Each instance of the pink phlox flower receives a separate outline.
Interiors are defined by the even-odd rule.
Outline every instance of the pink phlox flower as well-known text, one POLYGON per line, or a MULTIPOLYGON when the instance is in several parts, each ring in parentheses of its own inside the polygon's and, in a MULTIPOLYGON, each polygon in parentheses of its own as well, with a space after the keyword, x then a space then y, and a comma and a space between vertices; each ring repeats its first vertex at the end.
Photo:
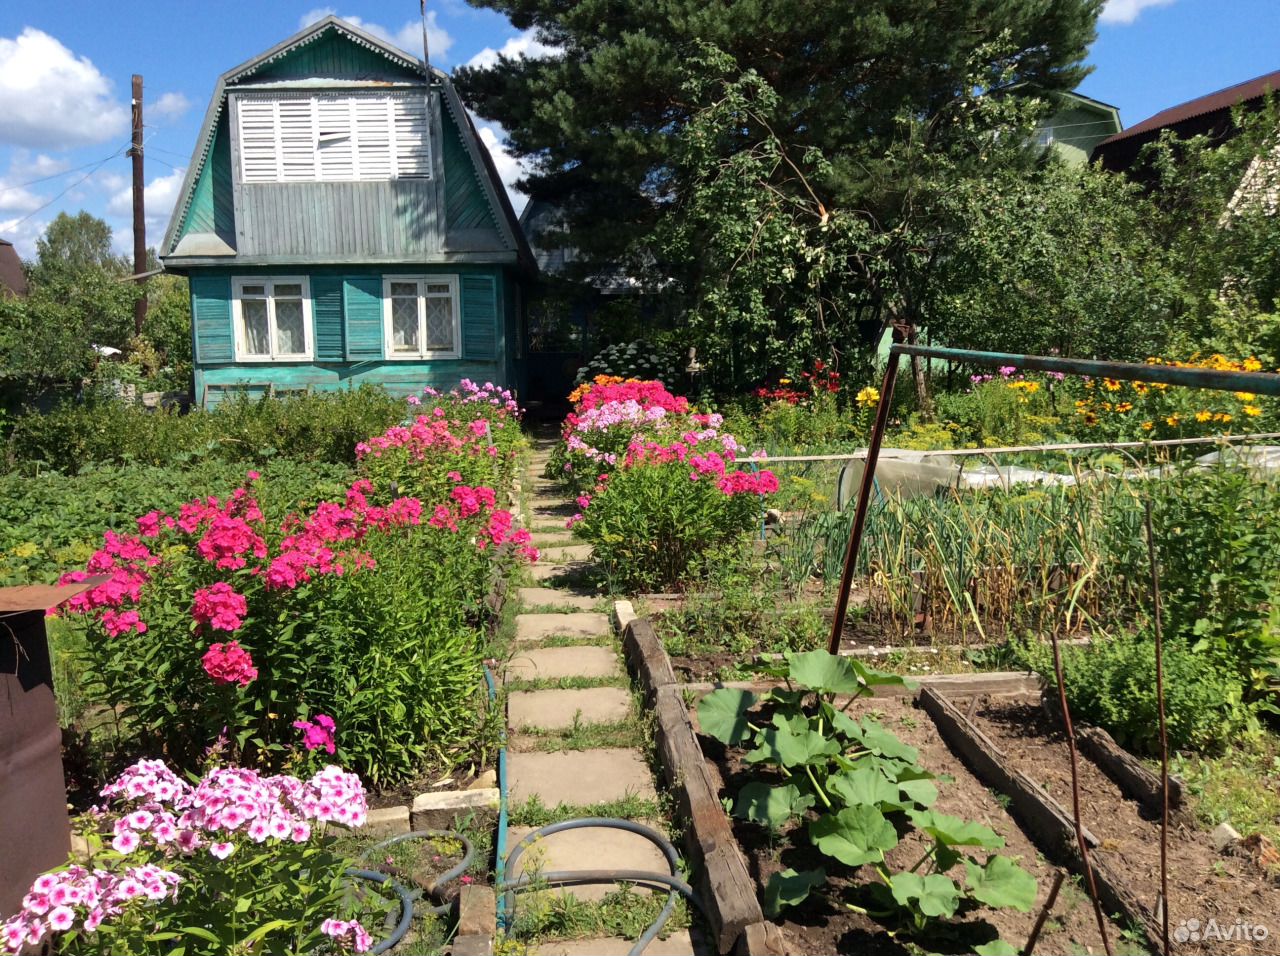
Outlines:
POLYGON ((303 732, 303 745, 309 751, 322 748, 329 754, 335 754, 335 723, 331 717, 321 714, 316 714, 312 721, 300 720, 293 722, 292 726, 303 732))
POLYGON ((233 640, 228 642, 211 644, 202 659, 202 666, 211 679, 220 684, 236 684, 242 687, 246 686, 258 677, 258 672, 248 651, 241 648, 237 641, 233 640))
POLYGON ((214 629, 232 632, 240 628, 248 611, 246 598, 234 590, 229 583, 219 581, 215 583, 209 588, 195 590, 192 613, 193 617, 200 625, 208 625, 214 629))

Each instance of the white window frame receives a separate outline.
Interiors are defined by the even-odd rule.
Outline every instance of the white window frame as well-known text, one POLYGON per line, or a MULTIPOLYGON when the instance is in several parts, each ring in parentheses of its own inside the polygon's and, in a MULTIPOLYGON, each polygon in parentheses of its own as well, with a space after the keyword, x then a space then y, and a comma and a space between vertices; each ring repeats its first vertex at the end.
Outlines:
POLYGON ((415 361, 461 359, 462 339, 460 288, 459 275, 383 275, 383 325, 384 336, 383 351, 385 359, 395 361, 415 361), (419 347, 415 352, 396 351, 393 346, 391 283, 417 283, 419 347), (426 291, 427 285, 446 285, 450 286, 450 293, 454 346, 452 350, 426 349, 426 299, 443 297, 438 294, 429 296, 426 291))
POLYGON ((314 356, 314 339, 312 306, 308 276, 243 276, 232 279, 233 301, 233 327, 236 361, 244 363, 279 363, 312 361, 314 356), (300 285, 303 310, 304 348, 304 353, 277 353, 276 348, 275 286, 290 285, 300 285), (265 286, 268 306, 268 336, 270 353, 266 355, 246 352, 247 338, 244 321, 243 307, 243 287, 257 285, 265 286))

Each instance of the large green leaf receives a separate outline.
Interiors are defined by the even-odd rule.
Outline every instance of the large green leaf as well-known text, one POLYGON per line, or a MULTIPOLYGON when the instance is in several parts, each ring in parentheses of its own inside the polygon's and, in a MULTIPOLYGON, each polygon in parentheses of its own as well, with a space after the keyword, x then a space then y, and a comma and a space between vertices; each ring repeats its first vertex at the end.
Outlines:
POLYGON ((827 814, 809 825, 810 840, 824 853, 850 866, 883 861, 885 852, 893 848, 898 841, 895 829, 875 806, 846 807, 835 814, 827 814))
POLYGON ((775 714, 771 726, 757 736, 758 746, 743 758, 748 762, 775 761, 787 767, 795 767, 822 761, 840 751, 839 743, 811 729, 803 716, 796 716, 789 720, 781 714, 775 714))
POLYGON ((1013 908, 1021 912, 1029 911, 1034 903, 1037 891, 1037 884, 1034 878, 1010 859, 1002 856, 991 856, 984 868, 966 860, 965 864, 969 895, 992 908, 1013 908))
POLYGON ((853 659, 831 654, 823 650, 787 653, 787 659, 790 665, 790 679, 820 693, 858 694, 864 687, 855 668, 853 659))
POLYGON ((904 797, 922 809, 930 807, 938 798, 938 791, 936 786, 930 779, 910 779, 904 780, 900 779, 897 785, 904 797))
POLYGON ((981 944, 974 948, 974 952, 980 956, 1018 956, 1019 950, 1004 940, 1000 939, 996 939, 987 943, 981 944))
POLYGON ((699 721, 702 731, 728 745, 742 744, 750 732, 747 713, 757 700, 751 691, 724 688, 714 691, 702 698, 697 707, 699 721))
POLYGON ((870 805, 885 809, 901 809, 898 785, 889 781, 879 770, 871 767, 857 767, 831 776, 825 781, 828 792, 840 798, 847 806, 870 805))
POLYGON ((959 889, 951 879, 940 874, 930 874, 924 877, 910 871, 892 876, 892 895, 900 905, 911 907, 930 917, 950 917, 957 911, 960 897, 959 889))
POLYGON ((850 658, 855 672, 863 684, 869 687, 880 686, 904 686, 913 688, 917 685, 898 674, 877 670, 866 665, 860 661, 850 658))
POLYGON ((802 790, 793 783, 787 783, 780 786, 771 785, 756 781, 746 784, 740 791, 734 805, 733 814, 738 818, 750 820, 773 829, 778 829, 792 818, 797 817, 814 804, 814 796, 802 790))
POLYGON ((773 873, 764 889, 764 915, 771 919, 776 917, 784 907, 793 906, 803 901, 809 894, 812 889, 823 884, 827 878, 823 868, 798 872, 790 868, 783 871, 773 873))
POLYGON ((928 833, 941 843, 950 846, 976 846, 986 848, 999 848, 1004 846, 1004 840, 989 827, 930 809, 910 812, 910 819, 917 828, 928 833))
POLYGON ((918 759, 918 750, 902 742, 897 736, 873 719, 865 718, 861 723, 862 731, 859 739, 864 746, 873 753, 888 758, 896 758, 913 765, 918 759))

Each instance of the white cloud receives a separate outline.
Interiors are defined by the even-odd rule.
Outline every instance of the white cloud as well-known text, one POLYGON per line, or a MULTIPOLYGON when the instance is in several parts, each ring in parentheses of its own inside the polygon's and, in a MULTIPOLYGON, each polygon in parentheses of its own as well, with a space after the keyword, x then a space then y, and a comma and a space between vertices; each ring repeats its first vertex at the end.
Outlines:
POLYGON ((188 111, 192 105, 190 100, 181 92, 166 92, 157 100, 148 106, 148 112, 152 115, 171 119, 179 117, 188 111))
POLYGON ((115 193, 130 186, 131 181, 129 177, 120 173, 105 171, 100 171, 93 176, 93 183, 104 191, 110 193, 115 193))
POLYGON ((1099 17, 1100 22, 1112 24, 1131 24, 1137 19, 1144 9, 1170 5, 1175 0, 1108 0, 1099 17))
POLYGON ((486 47, 472 57, 466 65, 470 67, 485 68, 493 66, 497 63, 500 56, 510 59, 537 58, 556 55, 560 50, 556 47, 542 43, 536 37, 536 28, 531 28, 509 39, 498 49, 486 47))
POLYGON ((29 213, 39 208, 43 204, 44 199, 24 187, 11 183, 4 178, 0 178, 0 212, 8 212, 29 213))
POLYGON ((77 57, 55 38, 34 28, 26 27, 17 38, 0 38, 0 143, 39 148, 62 149, 103 142, 124 134, 129 122, 129 109, 113 97, 108 79, 85 57, 77 57))
MULTIPOLYGON (((162 230, 167 224, 185 177, 185 169, 178 169, 166 175, 154 178, 144 186, 144 198, 148 230, 162 230)), ((109 200, 106 209, 111 216, 130 217, 132 210, 132 191, 130 186, 119 190, 109 200)))
MULTIPOLYGON (((380 24, 371 22, 354 15, 339 15, 341 19, 420 58, 422 51, 422 20, 408 20, 397 30, 393 31, 380 24)), ((448 53, 454 42, 453 37, 437 23, 436 11, 427 11, 427 30, 430 59, 434 63, 448 62, 448 53)), ((298 19, 300 29, 337 12, 337 8, 330 6, 313 8, 298 19)))
POLYGON ((502 127, 496 124, 478 120, 473 117, 480 140, 488 150, 517 215, 521 212, 528 201, 528 196, 514 188, 514 183, 528 173, 527 166, 509 152, 506 145, 506 134, 502 127))
POLYGON ((13 243, 21 258, 30 260, 36 256, 36 240, 41 237, 49 224, 47 220, 28 219, 21 222, 21 216, 0 222, 0 236, 13 243))

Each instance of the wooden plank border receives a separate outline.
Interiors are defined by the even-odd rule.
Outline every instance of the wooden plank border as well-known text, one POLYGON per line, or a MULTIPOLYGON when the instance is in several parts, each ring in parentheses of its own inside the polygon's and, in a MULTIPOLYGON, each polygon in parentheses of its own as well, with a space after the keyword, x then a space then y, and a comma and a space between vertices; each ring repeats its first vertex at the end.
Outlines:
MULTIPOLYGON (((1008 757, 947 699, 930 688, 923 688, 920 695, 920 705, 933 719, 942 737, 959 755, 981 781, 1009 797, 1013 813, 1020 819, 1027 834, 1048 857, 1062 861, 1077 873, 1083 873, 1083 864, 1076 846, 1074 822, 1057 802, 1024 772, 1007 770, 1008 757)), ((1121 912, 1133 925, 1142 927, 1153 952, 1161 952, 1162 934, 1159 921, 1128 887, 1124 879, 1098 853, 1090 853, 1090 866, 1103 904, 1110 913, 1121 912)), ((1085 828, 1084 835, 1092 848, 1099 846, 1097 838, 1085 828)))

